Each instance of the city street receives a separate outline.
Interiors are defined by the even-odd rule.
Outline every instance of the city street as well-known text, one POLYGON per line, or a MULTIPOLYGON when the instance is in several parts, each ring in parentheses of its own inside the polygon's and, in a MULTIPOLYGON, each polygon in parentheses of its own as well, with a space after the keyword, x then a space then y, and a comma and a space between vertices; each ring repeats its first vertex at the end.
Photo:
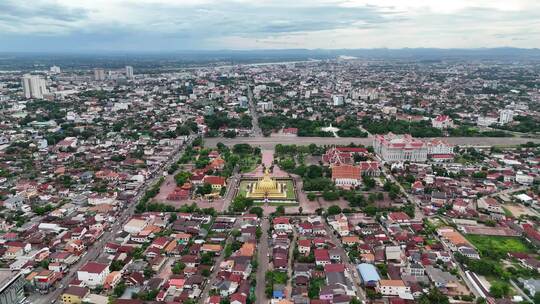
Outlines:
POLYGON ((159 180, 170 165, 177 161, 180 157, 184 147, 190 144, 192 140, 188 140, 174 153, 170 159, 156 170, 153 172, 151 179, 147 180, 145 184, 140 188, 136 195, 130 201, 129 205, 123 210, 119 216, 118 221, 113 224, 110 231, 106 230, 98 241, 97 241, 88 248, 86 252, 77 262, 70 266, 68 271, 57 285, 63 287, 54 289, 53 291, 45 295, 35 293, 28 297, 29 303, 38 304, 49 304, 58 299, 64 289, 68 287, 70 281, 71 281, 77 277, 77 270, 88 262, 97 260, 100 255, 103 251, 103 248, 106 243, 112 241, 117 234, 123 229, 123 225, 134 212, 136 205, 147 190, 159 180))
POLYGON ((259 243, 257 247, 258 261, 258 266, 256 276, 256 288, 255 286, 256 303, 259 304, 268 303, 268 299, 266 299, 265 290, 266 281, 265 276, 269 268, 269 259, 268 255, 270 251, 269 250, 268 241, 269 243, 268 234, 268 230, 270 226, 268 218, 263 218, 260 225, 261 225, 262 234, 260 238, 259 243))
MULTIPOLYGON (((220 264, 224 261, 225 257, 225 250, 222 250, 219 256, 214 260, 213 264, 214 266, 211 274, 207 281, 207 282, 201 294, 200 303, 206 303, 209 296, 210 291, 214 284, 218 274, 220 270, 220 264)), ((241 225, 241 221, 237 219, 234 224, 227 238, 223 247, 224 248, 233 241, 233 237, 231 231, 235 229, 239 229, 241 225)))
POLYGON ((255 102, 253 99, 253 94, 251 88, 251 87, 248 83, 247 87, 248 95, 249 110, 252 117, 252 136, 262 136, 262 131, 258 123, 258 118, 257 107, 255 102))
POLYGON ((342 262, 347 268, 355 287, 358 299, 362 301, 366 299, 366 297, 362 288, 360 280, 357 274, 357 271, 355 266, 351 261, 341 242, 341 240, 333 233, 334 231, 328 224, 325 219, 323 222, 330 238, 332 242, 336 245, 336 249, 339 251, 341 258, 342 262))

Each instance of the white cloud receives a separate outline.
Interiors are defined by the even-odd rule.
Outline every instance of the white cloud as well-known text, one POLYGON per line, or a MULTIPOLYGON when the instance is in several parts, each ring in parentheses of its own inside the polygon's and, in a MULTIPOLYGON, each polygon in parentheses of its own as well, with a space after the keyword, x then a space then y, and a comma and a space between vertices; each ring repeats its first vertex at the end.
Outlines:
POLYGON ((540 1, 530 0, 331 0, 183 0, 39 0, 33 1, 1 0, 0 5, 0 44, 9 42, 24 45, 21 39, 33 40, 45 36, 60 47, 67 43, 107 47, 122 48, 122 44, 131 48, 139 41, 142 49, 166 47, 176 49, 189 48, 288 48, 292 47, 319 48, 434 47, 488 47, 499 46, 540 47, 538 32, 540 16, 540 1))

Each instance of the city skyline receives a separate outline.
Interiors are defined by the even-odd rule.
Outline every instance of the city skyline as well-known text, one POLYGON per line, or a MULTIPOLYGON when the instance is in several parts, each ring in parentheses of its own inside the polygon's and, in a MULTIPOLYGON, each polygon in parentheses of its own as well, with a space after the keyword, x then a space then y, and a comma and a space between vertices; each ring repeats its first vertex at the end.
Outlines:
POLYGON ((540 48, 540 31, 536 30, 540 19, 540 4, 533 1, 455 1, 449 2, 348 0, 294 1, 216 1, 212 0, 194 1, 54 1, 45 0, 31 3, 8 1, 0 2, 0 52, 63 51, 140 51, 213 50, 229 49, 242 50, 305 48, 309 49, 430 48, 482 48, 503 47, 540 48))

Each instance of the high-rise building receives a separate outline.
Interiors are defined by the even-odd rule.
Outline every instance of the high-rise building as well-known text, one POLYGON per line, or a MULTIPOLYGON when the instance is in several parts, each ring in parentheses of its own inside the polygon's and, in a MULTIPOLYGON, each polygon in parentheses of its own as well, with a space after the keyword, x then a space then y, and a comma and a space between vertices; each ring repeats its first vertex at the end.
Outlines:
POLYGON ((340 106, 344 104, 344 96, 342 95, 333 95, 332 98, 334 107, 335 106, 340 106))
POLYGON ((54 74, 60 74, 61 72, 61 71, 60 67, 59 67, 55 65, 51 67, 50 68, 50 72, 54 74))
POLYGON ((21 80, 21 84, 23 88, 25 98, 35 98, 42 99, 43 95, 47 93, 46 82, 43 78, 37 75, 25 74, 21 80))
POLYGON ((25 299, 24 290, 25 280, 23 275, 21 272, 17 273, 14 273, 8 269, 0 269, 0 304, 20 303, 25 299))
POLYGON ((133 79, 134 75, 133 71, 133 67, 131 66, 126 66, 125 69, 125 73, 127 78, 129 79, 133 79))
POLYGON ((105 80, 105 73, 104 69, 100 68, 95 68, 94 71, 94 80, 97 81, 101 81, 105 80))
POLYGON ((499 116, 499 124, 503 125, 513 121, 513 117, 514 113, 512 110, 508 109, 504 109, 500 111, 499 116))

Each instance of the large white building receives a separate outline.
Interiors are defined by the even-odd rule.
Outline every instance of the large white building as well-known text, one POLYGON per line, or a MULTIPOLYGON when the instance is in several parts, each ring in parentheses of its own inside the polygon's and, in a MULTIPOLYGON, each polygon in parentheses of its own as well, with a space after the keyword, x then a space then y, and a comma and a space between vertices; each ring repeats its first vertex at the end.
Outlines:
POLYGON ((260 110, 261 109, 263 111, 272 111, 274 109, 273 102, 271 101, 267 101, 263 102, 258 102, 257 104, 260 110))
POLYGON ((442 129, 453 128, 454 124, 453 125, 453 120, 447 115, 438 115, 437 117, 432 119, 432 126, 435 128, 442 129))
POLYGON ((60 67, 59 67, 55 65, 51 67, 50 68, 50 72, 53 74, 60 74, 61 72, 61 71, 60 67))
POLYGON ((335 106, 339 106, 344 104, 344 96, 342 95, 333 95, 332 97, 333 105, 335 106))
POLYGON ((438 139, 433 139, 426 142, 427 147, 428 151, 428 156, 431 160, 436 161, 441 161, 452 160, 454 157, 454 146, 445 141, 438 139))
POLYGON ((477 120, 477 125, 487 127, 495 124, 498 122, 498 118, 495 116, 479 116, 477 120))
POLYGON ((126 77, 129 79, 133 79, 134 75, 133 68, 132 66, 126 66, 125 69, 126 77))
POLYGON ((95 68, 94 71, 94 80, 97 81, 101 81, 105 80, 105 73, 104 69, 100 68, 95 68))
POLYGON ((91 288, 95 288, 104 284, 106 278, 109 273, 109 269, 108 265, 95 262, 89 262, 82 267, 82 268, 77 271, 77 278, 83 283, 87 286, 91 288))
POLYGON ((47 94, 46 81, 41 77, 37 75, 25 74, 21 80, 21 85, 22 85, 25 98, 35 98, 42 99, 44 94, 47 94))
POLYGON ((373 143, 374 150, 385 162, 402 162, 406 161, 417 162, 423 162, 430 158, 437 161, 448 160, 453 159, 454 154, 452 145, 442 140, 436 139, 425 141, 414 138, 410 135, 397 135, 390 133, 383 135, 375 135, 373 143))
POLYGON ((508 109, 504 109, 500 111, 499 116, 499 124, 503 125, 513 121, 513 117, 514 113, 512 110, 508 109))
POLYGON ((399 136, 392 133, 389 133, 385 135, 375 135, 373 142, 374 152, 380 156, 385 162, 401 162, 405 161, 418 162, 423 162, 427 160, 428 154, 428 147, 423 141, 413 138, 412 136, 407 134, 399 136))
POLYGON ((380 280, 378 285, 376 289, 384 296, 396 296, 410 293, 410 287, 406 286, 404 282, 401 280, 380 280))
POLYGON ((141 232, 148 224, 148 220, 133 218, 130 220, 124 225, 123 230, 131 234, 137 234, 141 232))
POLYGON ((352 93, 352 99, 359 100, 357 99, 368 100, 373 100, 378 99, 379 96, 377 91, 376 89, 368 88, 366 89, 362 89, 354 90, 352 93))

